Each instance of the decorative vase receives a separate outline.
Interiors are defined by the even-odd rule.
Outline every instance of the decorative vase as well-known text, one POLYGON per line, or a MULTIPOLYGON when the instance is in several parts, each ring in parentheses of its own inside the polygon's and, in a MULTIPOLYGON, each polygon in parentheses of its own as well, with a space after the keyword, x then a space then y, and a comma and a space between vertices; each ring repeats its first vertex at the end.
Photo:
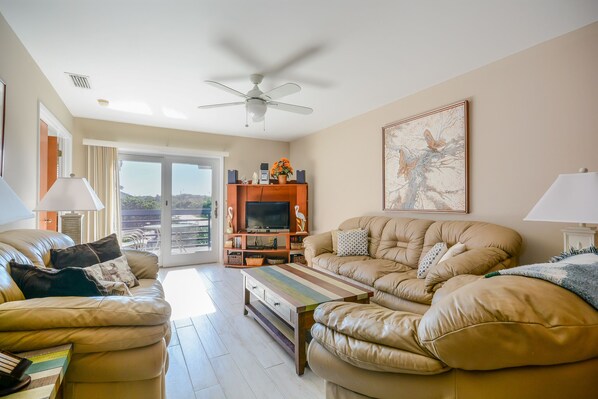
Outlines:
POLYGON ((279 184, 286 184, 287 182, 287 175, 278 175, 278 178, 279 184))

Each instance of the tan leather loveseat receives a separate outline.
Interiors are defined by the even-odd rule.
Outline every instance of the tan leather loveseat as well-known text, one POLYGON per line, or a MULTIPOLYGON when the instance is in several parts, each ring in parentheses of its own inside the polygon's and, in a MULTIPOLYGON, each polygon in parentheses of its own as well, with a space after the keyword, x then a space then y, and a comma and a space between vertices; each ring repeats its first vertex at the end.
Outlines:
POLYGON ((166 346, 170 338, 170 306, 164 299, 163 289, 157 278, 157 257, 151 253, 139 251, 124 251, 129 265, 141 284, 131 289, 132 297, 109 296, 105 297, 57 297, 26 299, 9 275, 8 263, 12 258, 19 263, 32 264, 39 267, 50 267, 50 248, 66 248, 74 244, 70 238, 59 233, 37 230, 14 230, 0 233, 0 349, 16 352, 50 347, 68 343, 73 343, 73 355, 63 383, 63 398, 68 399, 124 398, 131 399, 165 399, 165 375, 168 363, 166 346))
POLYGON ((360 228, 368 231, 369 243, 369 256, 349 256, 341 257, 336 255, 332 231, 308 237, 304 240, 305 254, 309 266, 329 272, 366 286, 374 291, 373 302, 391 309, 409 311, 422 314, 432 305, 434 293, 451 278, 460 275, 481 275, 496 270, 515 266, 522 242, 520 235, 511 229, 490 223, 470 221, 437 221, 408 218, 394 218, 382 216, 366 216, 347 219, 338 228, 343 231, 360 228), (433 267, 424 280, 417 278, 418 261, 438 242, 444 242, 450 247, 459 242, 465 245, 466 251, 433 267))

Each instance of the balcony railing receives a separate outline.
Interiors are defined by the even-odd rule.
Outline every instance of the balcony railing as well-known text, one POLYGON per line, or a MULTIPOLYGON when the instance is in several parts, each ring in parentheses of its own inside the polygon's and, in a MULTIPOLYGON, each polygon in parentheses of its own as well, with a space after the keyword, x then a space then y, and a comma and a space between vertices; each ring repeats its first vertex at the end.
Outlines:
MULTIPOLYGON (((199 210, 178 209, 172 210, 171 233, 171 251, 178 253, 189 253, 209 249, 211 245, 211 208, 204 208, 199 210)), ((148 250, 158 253, 164 238, 162 234, 163 230, 161 223, 161 210, 154 210, 138 209, 136 210, 122 210, 121 214, 122 232, 122 242, 124 247, 148 250)))

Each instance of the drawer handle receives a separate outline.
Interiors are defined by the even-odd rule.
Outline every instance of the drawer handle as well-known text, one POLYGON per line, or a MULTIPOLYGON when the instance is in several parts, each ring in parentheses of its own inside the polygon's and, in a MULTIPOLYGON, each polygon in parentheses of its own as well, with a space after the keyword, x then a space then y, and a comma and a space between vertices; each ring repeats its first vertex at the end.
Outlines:
POLYGON ((276 306, 280 306, 280 302, 274 302, 273 305, 276 306))
POLYGON ((252 291, 253 290, 257 289, 257 286, 251 286, 252 291))

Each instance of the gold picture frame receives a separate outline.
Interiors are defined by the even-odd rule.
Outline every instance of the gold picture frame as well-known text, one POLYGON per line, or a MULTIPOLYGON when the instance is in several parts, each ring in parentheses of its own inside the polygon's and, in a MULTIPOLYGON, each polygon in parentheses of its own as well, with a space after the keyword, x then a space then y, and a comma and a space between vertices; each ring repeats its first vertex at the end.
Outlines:
POLYGON ((386 125, 382 128, 383 140, 383 210, 389 211, 469 213, 468 184, 468 101, 464 100, 386 125))

